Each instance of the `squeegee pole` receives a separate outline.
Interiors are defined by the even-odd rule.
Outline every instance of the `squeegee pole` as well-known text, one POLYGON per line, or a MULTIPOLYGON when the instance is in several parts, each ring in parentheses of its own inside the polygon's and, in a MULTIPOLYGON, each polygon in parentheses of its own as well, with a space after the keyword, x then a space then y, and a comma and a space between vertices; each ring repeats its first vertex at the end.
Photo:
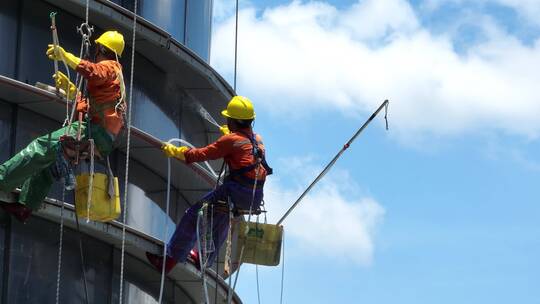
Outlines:
MULTIPOLYGON (((56 12, 52 12, 50 13, 51 25, 51 29, 53 44, 55 48, 58 47, 59 43, 56 25, 56 12)), ((54 67, 55 75, 57 75, 59 69, 58 65, 58 61, 55 55, 54 62, 54 67)), ((56 92, 58 96, 60 94, 60 90, 58 86, 56 86, 56 92)), ((54 52, 56 52, 56 49, 54 49, 54 52)), ((67 95, 67 90, 66 93, 67 95)))
POLYGON ((279 226, 285 219, 300 202, 319 180, 332 168, 335 163, 341 156, 349 147, 352 143, 371 122, 378 114, 382 109, 388 106, 389 102, 388 100, 385 100, 380 106, 369 118, 358 130, 341 149, 319 174, 314 180, 299 197, 294 203, 281 218, 277 223, 279 226))

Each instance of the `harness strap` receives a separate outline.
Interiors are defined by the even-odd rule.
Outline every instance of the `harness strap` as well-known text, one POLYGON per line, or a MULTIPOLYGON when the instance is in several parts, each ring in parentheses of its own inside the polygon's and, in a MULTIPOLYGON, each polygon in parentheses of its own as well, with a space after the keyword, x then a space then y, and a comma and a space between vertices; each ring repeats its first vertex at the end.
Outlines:
MULTIPOLYGON (((245 132, 239 131, 239 133, 243 134, 249 139, 252 146, 252 153, 255 159, 255 163, 251 165, 237 169, 232 169, 229 171, 229 175, 235 178, 250 179, 248 180, 244 180, 252 183, 253 185, 255 181, 244 176, 246 173, 251 171, 255 169, 261 164, 268 174, 269 175, 273 174, 273 170, 266 161, 264 153, 260 147, 258 142, 256 140, 256 135, 254 132, 251 136, 245 132)), ((261 183, 258 180, 257 183, 261 183)))

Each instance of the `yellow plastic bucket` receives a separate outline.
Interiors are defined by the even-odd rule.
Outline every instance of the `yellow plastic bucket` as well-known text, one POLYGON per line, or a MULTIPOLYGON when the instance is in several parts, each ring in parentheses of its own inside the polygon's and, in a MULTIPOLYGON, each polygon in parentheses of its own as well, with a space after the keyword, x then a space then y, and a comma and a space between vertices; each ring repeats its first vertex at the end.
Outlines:
POLYGON ((121 211, 119 193, 119 186, 118 179, 114 177, 113 185, 114 191, 114 195, 110 198, 108 191, 108 176, 101 173, 94 173, 92 188, 92 195, 90 203, 90 209, 88 210, 89 174, 81 174, 76 177, 75 200, 76 214, 81 218, 88 218, 93 221, 106 222, 114 220, 120 215, 121 211))
POLYGON ((279 265, 280 261, 282 240, 283 230, 283 226, 279 226, 270 224, 266 224, 251 222, 240 222, 238 228, 237 259, 239 261, 242 246, 244 246, 243 256, 242 254, 241 262, 260 265, 273 266, 279 265))

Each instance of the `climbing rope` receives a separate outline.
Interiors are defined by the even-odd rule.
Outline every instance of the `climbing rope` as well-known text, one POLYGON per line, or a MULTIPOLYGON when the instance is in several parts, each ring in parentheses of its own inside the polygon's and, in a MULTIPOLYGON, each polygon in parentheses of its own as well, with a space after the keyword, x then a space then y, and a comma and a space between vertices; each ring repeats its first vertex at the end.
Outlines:
MULTIPOLYGON (((256 280, 257 294, 258 304, 260 304, 261 303, 260 298, 260 292, 259 279, 259 275, 258 266, 256 263, 255 267, 256 271, 256 280)), ((259 217, 257 214, 257 223, 259 223, 259 217)))
POLYGON ((283 230, 282 239, 282 264, 281 279, 280 304, 284 303, 283 302, 284 285, 285 267, 285 233, 283 230))
MULTIPOLYGON (((219 263, 220 249, 218 246, 216 249, 216 259, 215 264, 216 262, 215 271, 216 276, 220 275, 219 274, 219 263)), ((217 303, 218 290, 217 286, 215 289, 214 287, 214 303, 217 303)))
POLYGON ((65 193, 65 189, 66 188, 62 187, 62 196, 61 207, 60 218, 59 241, 58 253, 57 262, 57 273, 56 288, 56 292, 55 303, 58 304, 59 302, 60 292, 61 270, 62 257, 63 239, 64 217, 63 219, 64 209, 65 193))
POLYGON ((90 211, 92 202, 93 188, 94 173, 95 169, 94 167, 95 147, 94 141, 93 139, 89 139, 90 147, 90 159, 89 178, 89 182, 87 198, 87 214, 86 223, 89 223, 90 219, 90 211))
POLYGON ((126 156, 124 186, 124 202, 122 235, 121 252, 120 275, 119 303, 123 304, 123 286, 124 274, 125 252, 126 217, 127 215, 128 182, 129 172, 130 145, 131 133, 131 117, 132 109, 133 91, 134 71, 136 40, 137 12, 138 0, 134 0, 133 18, 132 39, 131 69, 130 82, 130 89, 128 109, 127 136, 126 156))
MULTIPOLYGON (((237 282, 241 267, 241 262, 243 257, 245 246, 245 244, 243 244, 240 251, 240 255, 238 261, 238 267, 236 271, 234 282, 233 286, 231 291, 230 287, 229 285, 228 304, 231 304, 232 300, 232 296, 234 293, 237 282)), ((252 196, 249 211, 247 222, 249 224, 249 223, 251 219, 253 208, 253 203, 254 203, 257 184, 258 178, 259 176, 260 166, 257 166, 255 173, 255 177, 253 186, 252 191, 252 196)), ((247 225, 246 224, 246 230, 243 232, 238 232, 247 234, 249 230, 249 225, 247 225)))
POLYGON ((159 295, 158 304, 161 304, 164 290, 165 274, 166 261, 167 253, 167 242, 166 240, 168 235, 168 231, 167 218, 169 216, 170 196, 171 172, 171 160, 172 159, 168 158, 167 163, 168 164, 167 169, 167 179, 166 202, 165 226, 165 231, 163 241, 164 244, 163 249, 163 257, 161 275, 160 288, 159 295))
MULTIPOLYGON (((201 223, 201 218, 205 219, 203 218, 207 215, 205 211, 208 207, 208 203, 204 203, 198 213, 196 226, 197 240, 199 256, 199 263, 201 276, 203 284, 203 290, 202 288, 203 295, 202 295, 205 301, 204 304, 210 304, 208 290, 206 279, 206 273, 205 269, 207 264, 204 262, 206 253, 203 250, 203 245, 201 241, 201 233, 200 229, 201 223)), ((203 226, 204 229, 204 223, 203 226)))
POLYGON ((236 0, 236 10, 235 17, 236 15, 235 30, 235 56, 234 75, 234 80, 233 85, 235 93, 236 95, 237 83, 237 61, 238 55, 237 57, 238 51, 238 22, 239 2, 240 1, 236 0))
POLYGON ((88 284, 87 282, 85 264, 86 266, 84 255, 82 239, 80 228, 79 219, 77 213, 75 212, 76 225, 77 227, 79 243, 79 250, 81 262, 81 267, 83 275, 83 279, 85 295, 85 304, 89 304, 88 288, 88 284))
MULTIPOLYGON (((66 116, 64 122, 62 126, 71 125, 70 115, 69 108, 70 99, 69 92, 69 86, 71 77, 70 74, 70 70, 63 55, 61 59, 65 68, 68 81, 67 80, 65 92, 66 96, 66 116)), ((56 25, 56 18, 57 12, 50 12, 51 25, 50 29, 51 28, 53 44, 56 54, 56 48, 59 47, 59 42, 58 33, 56 25)), ((59 70, 58 61, 55 56, 54 63, 54 67, 55 75, 58 75, 59 70)), ((58 86, 56 90, 57 95, 61 95, 58 86)), ((69 127, 65 131, 65 135, 67 135, 69 131, 69 127)))

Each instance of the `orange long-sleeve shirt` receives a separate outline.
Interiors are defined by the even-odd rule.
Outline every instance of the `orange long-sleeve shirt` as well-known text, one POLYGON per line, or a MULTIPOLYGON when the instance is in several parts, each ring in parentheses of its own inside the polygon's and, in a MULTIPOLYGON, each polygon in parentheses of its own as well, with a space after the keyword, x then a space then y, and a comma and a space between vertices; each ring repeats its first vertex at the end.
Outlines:
MULTIPOLYGON (((247 167, 255 163, 255 159, 252 152, 252 144, 247 136, 239 132, 231 132, 230 134, 222 136, 215 142, 205 147, 191 149, 185 152, 186 163, 198 162, 223 158, 229 167, 229 168, 233 170, 247 167)), ((259 173, 257 179, 260 180, 265 180, 267 173, 263 166, 259 165, 259 173)), ((257 167, 243 175, 255 180, 257 167)), ((265 153, 265 149, 260 136, 256 134, 256 139, 262 152, 265 153)), ((253 135, 251 128, 240 130, 251 137, 253 135)))
MULTIPOLYGON (((105 129, 116 136, 124 125, 122 114, 115 111, 115 105, 121 97, 121 79, 120 75, 122 67, 117 61, 111 60, 105 60, 95 63, 82 59, 80 63, 75 70, 88 80, 87 88, 90 96, 96 108, 102 107, 104 122, 100 113, 95 113, 90 109, 93 114, 91 118, 93 123, 101 124, 105 129)), ((84 113, 88 112, 88 100, 79 97, 77 105, 77 110, 84 113)))

